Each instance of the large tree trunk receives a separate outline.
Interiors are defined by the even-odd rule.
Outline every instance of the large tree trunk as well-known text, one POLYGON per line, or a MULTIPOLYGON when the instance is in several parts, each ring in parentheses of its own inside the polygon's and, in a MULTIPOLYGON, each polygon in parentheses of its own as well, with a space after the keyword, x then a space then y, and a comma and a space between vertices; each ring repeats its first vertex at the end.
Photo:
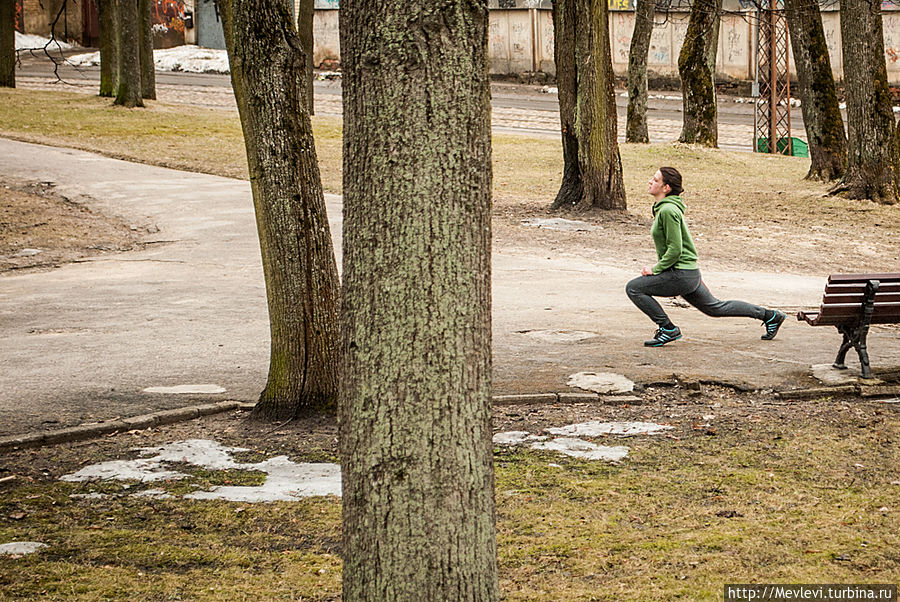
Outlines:
POLYGON ((617 120, 608 26, 608 8, 605 0, 556 0, 552 6, 555 31, 554 51, 557 70, 563 148, 564 170, 561 187, 550 209, 568 208, 584 211, 594 208, 607 209, 626 209, 626 202, 617 137, 617 120))
POLYGON ((635 23, 630 47, 627 80, 628 99, 626 129, 625 138, 626 142, 643 143, 649 143, 647 119, 648 82, 647 77, 647 61, 653 26, 655 7, 655 0, 638 0, 635 15, 635 23))
POLYGON ((811 165, 806 178, 827 181, 839 179, 843 174, 846 161, 846 137, 840 110, 820 13, 818 0, 785 0, 786 13, 789 26, 802 110, 809 146, 811 165))
POLYGON ((139 29, 140 37, 140 61, 141 83, 141 96, 145 99, 156 99, 155 78, 155 68, 153 48, 152 25, 152 16, 151 12, 152 4, 151 0, 138 0, 138 7, 140 23, 139 29))
POLYGON ((694 0, 684 41, 678 60, 678 66, 682 84, 683 104, 683 128, 679 141, 686 143, 717 147, 717 106, 715 84, 715 59, 718 40, 718 26, 722 0, 694 0))
POLYGON ((317 162, 311 123, 307 110, 304 58, 294 24, 290 0, 227 0, 220 3, 234 89, 244 136, 267 291, 271 341, 270 364, 267 382, 252 415, 269 420, 289 419, 307 410, 333 409, 337 402, 339 335, 339 300, 340 286, 317 162))
POLYGON ((15 87, 15 69, 16 61, 15 38, 15 0, 0 0, 0 87, 15 87))
POLYGON ((489 84, 487 65, 487 2, 450 0, 438 3, 425 0, 386 3, 376 0, 341 0, 340 25, 344 91, 344 365, 340 413, 341 456, 343 476, 343 600, 348 601, 489 601, 498 599, 491 433, 491 308, 490 304, 491 170, 489 84))
POLYGON ((98 0, 97 4, 99 16, 99 44, 101 67, 99 96, 104 97, 115 97, 118 74, 118 58, 117 37, 118 25, 116 0, 98 0))
POLYGON ((118 52, 118 84, 116 93, 115 104, 130 107, 143 106, 141 95, 140 43, 138 8, 138 0, 118 0, 118 15, 119 23, 117 42, 118 52))
POLYGON ((305 59, 305 83, 307 87, 307 99, 309 114, 314 115, 313 63, 314 42, 313 29, 313 22, 315 10, 315 0, 300 0, 298 9, 297 26, 299 36, 305 59))
POLYGON ((897 145, 894 139, 894 122, 884 54, 881 11, 879 0, 842 0, 840 8, 843 59, 848 119, 848 156, 847 169, 842 181, 832 192, 854 199, 869 199, 888 204, 896 203, 898 196, 897 145))

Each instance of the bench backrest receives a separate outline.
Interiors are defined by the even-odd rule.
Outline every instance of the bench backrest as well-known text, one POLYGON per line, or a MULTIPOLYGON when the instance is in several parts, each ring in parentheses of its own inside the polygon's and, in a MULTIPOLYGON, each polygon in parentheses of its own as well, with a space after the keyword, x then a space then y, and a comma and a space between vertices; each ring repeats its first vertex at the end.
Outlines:
POLYGON ((815 321, 817 325, 836 325, 851 322, 861 316, 867 283, 871 280, 879 280, 879 286, 874 299, 874 306, 871 324, 900 322, 900 273, 883 274, 838 274, 829 276, 821 306, 815 321))

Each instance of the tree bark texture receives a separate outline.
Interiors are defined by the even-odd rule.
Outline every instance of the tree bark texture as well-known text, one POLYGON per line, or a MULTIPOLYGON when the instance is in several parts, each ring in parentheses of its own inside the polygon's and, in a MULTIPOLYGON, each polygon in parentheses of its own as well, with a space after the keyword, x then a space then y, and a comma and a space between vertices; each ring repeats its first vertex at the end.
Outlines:
POLYGON ((152 23, 152 11, 153 2, 149 0, 138 0, 139 20, 140 51, 141 95, 143 99, 156 99, 155 78, 155 68, 153 48, 152 23))
POLYGON ((117 20, 117 0, 97 0, 99 19, 99 44, 101 67, 99 96, 104 97, 115 97, 118 75, 117 20))
POLYGON ((138 8, 138 0, 118 0, 118 12, 119 24, 117 40, 118 53, 118 84, 116 93, 115 104, 129 107, 143 106, 141 94, 140 43, 138 8))
POLYGON ((554 35, 554 52, 557 69, 564 164, 562 183, 551 209, 570 208, 579 212, 593 209, 626 209, 626 202, 617 137, 617 120, 609 34, 607 2, 599 0, 556 0, 553 5, 554 35))
POLYGON ((491 308, 490 304, 491 170, 489 84, 487 65, 487 1, 481 0, 382 2, 375 0, 342 0, 340 18, 344 97, 344 269, 344 369, 339 416, 343 483, 343 600, 348 601, 489 601, 498 599, 491 432, 491 308))
POLYGON ((15 71, 16 61, 15 38, 15 0, 0 0, 0 87, 6 87, 15 88, 15 71))
POLYGON ((854 199, 868 199, 887 204, 895 203, 898 197, 897 166, 898 153, 894 133, 895 126, 888 83, 882 33, 881 3, 877 0, 842 0, 840 8, 843 59, 848 123, 848 154, 847 169, 841 182, 832 192, 854 199))
POLYGON ((627 80, 628 101, 625 138, 626 142, 641 143, 649 143, 648 125, 646 116, 648 96, 647 61, 651 38, 655 8, 655 0, 638 0, 635 13, 635 24, 630 47, 627 80))
POLYGON ((718 25, 722 0, 694 0, 692 6, 684 42, 678 60, 678 66, 682 84, 683 106, 683 126, 680 141, 685 143, 702 145, 717 148, 717 105, 715 85, 715 60, 718 37, 718 25))
POLYGON ((307 111, 304 57, 294 25, 291 0, 228 0, 220 3, 234 91, 243 130, 266 284, 271 340, 268 380, 252 415, 269 420, 289 419, 304 411, 334 409, 337 402, 340 333, 339 316, 340 285, 318 167, 310 118, 307 111))
POLYGON ((806 179, 829 181, 839 179, 843 174, 846 161, 846 136, 838 101, 819 6, 818 0, 785 0, 785 7, 791 38, 795 68, 797 75, 802 112, 808 141, 811 164, 806 179))
POLYGON ((313 68, 314 37, 313 34, 313 22, 315 10, 315 0, 300 0, 297 19, 297 26, 298 32, 305 58, 305 76, 304 80, 307 88, 306 94, 309 114, 314 116, 313 68))

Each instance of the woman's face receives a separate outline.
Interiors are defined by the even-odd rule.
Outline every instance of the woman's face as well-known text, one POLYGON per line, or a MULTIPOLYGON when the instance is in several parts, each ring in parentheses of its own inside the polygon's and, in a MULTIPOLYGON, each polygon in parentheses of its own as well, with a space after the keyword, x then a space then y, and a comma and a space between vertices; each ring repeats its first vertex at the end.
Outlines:
POLYGON ((657 199, 661 199, 665 197, 670 189, 663 181, 662 173, 658 170, 650 180, 648 187, 648 194, 657 199))

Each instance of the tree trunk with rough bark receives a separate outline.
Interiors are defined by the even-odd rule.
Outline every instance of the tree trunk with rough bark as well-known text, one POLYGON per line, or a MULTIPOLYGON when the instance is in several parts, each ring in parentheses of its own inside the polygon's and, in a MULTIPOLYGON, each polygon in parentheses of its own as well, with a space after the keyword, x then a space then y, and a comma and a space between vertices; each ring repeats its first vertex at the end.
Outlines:
POLYGON ((557 70, 564 165, 563 180, 551 209, 567 208, 582 212, 592 209, 626 209, 626 202, 617 137, 617 124, 613 74, 610 49, 607 2, 600 0, 555 0, 553 4, 554 38, 554 51, 557 70))
POLYGON ((138 0, 118 0, 118 33, 117 37, 118 57, 118 84, 114 104, 130 107, 144 106, 141 95, 140 42, 138 7, 138 0))
POLYGON ((299 5, 297 21, 298 32, 305 57, 305 68, 306 70, 305 81, 307 88, 308 111, 310 115, 314 115, 313 63, 314 42, 313 29, 313 22, 315 10, 315 0, 300 0, 299 5))
POLYGON ((348 601, 489 601, 498 599, 491 432, 491 162, 486 0, 432 2, 427 0, 387 3, 376 0, 341 0, 340 31, 344 93, 344 298, 344 364, 340 412, 341 461, 343 477, 343 600, 348 601))
POLYGON ((893 204, 898 200, 897 144, 894 138, 895 127, 885 61, 882 28, 881 5, 878 0, 842 0, 840 8, 843 59, 848 121, 848 155, 847 168, 842 180, 831 192, 852 199, 869 199, 886 204, 893 204))
POLYGON ((15 38, 15 0, 0 0, 0 87, 6 87, 15 88, 15 73, 16 61, 15 38))
POLYGON ((340 331, 339 318, 340 285, 324 200, 307 103, 305 80, 305 60, 295 28, 291 0, 226 0, 220 2, 233 86, 243 130, 266 285, 271 341, 268 380, 252 415, 267 420, 287 420, 304 412, 335 409, 337 400, 340 331))
POLYGON ((790 31, 795 68, 797 75, 802 112, 808 141, 811 164, 806 179, 827 181, 839 179, 843 174, 846 161, 846 136, 838 101, 818 1, 814 0, 785 0, 786 15, 790 31))
POLYGON ((116 0, 98 0, 99 30, 99 45, 101 68, 99 96, 104 97, 115 97, 118 77, 118 59, 117 36, 118 25, 116 0))
POLYGON ((630 47, 627 80, 628 101, 625 140, 634 143, 649 143, 649 138, 646 113, 648 96, 647 61, 652 32, 655 7, 655 0, 638 0, 635 15, 635 24, 630 47))
POLYGON ((140 22, 140 56, 141 78, 141 96, 145 99, 156 99, 155 78, 155 68, 153 48, 152 23, 152 0, 138 0, 138 6, 140 22))
POLYGON ((705 145, 713 148, 717 148, 717 105, 715 85, 715 60, 718 41, 718 26, 722 0, 694 0, 684 41, 678 60, 678 67, 682 84, 683 106, 683 127, 679 140, 684 143, 705 145))

